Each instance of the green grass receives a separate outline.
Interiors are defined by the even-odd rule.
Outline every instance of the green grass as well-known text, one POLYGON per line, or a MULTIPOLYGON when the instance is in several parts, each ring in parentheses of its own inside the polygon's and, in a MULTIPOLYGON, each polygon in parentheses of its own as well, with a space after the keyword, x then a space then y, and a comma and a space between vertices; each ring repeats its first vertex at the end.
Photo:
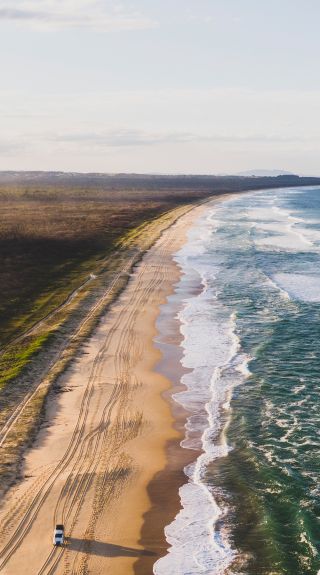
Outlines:
POLYGON ((21 345, 14 346, 0 356, 0 389, 2 389, 18 377, 28 365, 34 357, 49 340, 52 334, 50 333, 45 333, 33 338, 29 338, 21 345))

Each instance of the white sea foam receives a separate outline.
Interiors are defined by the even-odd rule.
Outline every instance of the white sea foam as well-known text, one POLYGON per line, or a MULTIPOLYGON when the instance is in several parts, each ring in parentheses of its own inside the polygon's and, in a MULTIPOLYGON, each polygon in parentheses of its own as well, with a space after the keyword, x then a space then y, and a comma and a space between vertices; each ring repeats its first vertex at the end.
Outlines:
POLYGON ((289 293, 278 283, 271 278, 269 276, 265 275, 266 278, 268 283, 274 288, 278 290, 284 299, 289 300, 291 299, 289 293))
MULTIPOLYGON (((306 227, 306 226, 308 222, 304 220, 303 224, 301 223, 295 225, 295 230, 300 232, 304 239, 310 243, 308 244, 316 247, 319 248, 320 244, 320 230, 313 227, 306 227)), ((309 222, 313 224, 315 223, 313 222, 309 222)))
POLYGON ((255 244, 261 248, 292 251, 296 251, 315 250, 317 242, 320 242, 320 232, 306 228, 306 221, 298 217, 294 211, 285 210, 277 205, 272 200, 270 207, 255 207, 248 210, 249 215, 255 222, 255 227, 257 231, 264 234, 263 237, 256 237, 255 244))
POLYGON ((210 212, 206 218, 202 218, 189 234, 189 240, 177 254, 176 259, 184 272, 183 281, 196 270, 200 276, 203 289, 201 293, 186 300, 180 313, 181 329, 184 339, 182 346, 184 351, 183 366, 191 370, 181 378, 186 390, 175 395, 175 400, 181 404, 190 414, 186 428, 186 437, 182 443, 184 447, 203 451, 195 462, 184 470, 189 480, 180 490, 182 509, 171 524, 165 530, 166 537, 171 546, 167 555, 159 560, 154 567, 154 574, 159 575, 217 575, 223 572, 231 563, 236 553, 224 531, 217 528, 217 520, 223 516, 224 510, 218 507, 213 494, 205 479, 205 474, 208 464, 218 457, 228 455, 229 449, 221 425, 221 414, 223 410, 225 422, 230 411, 230 401, 233 388, 243 382, 250 373, 248 367, 249 359, 239 348, 239 340, 236 334, 236 315, 225 309, 216 297, 215 279, 219 273, 219 266, 206 261, 205 257, 206 243, 212 236, 214 225, 214 213, 210 212))
POLYGON ((288 294, 292 299, 296 299, 308 302, 320 302, 320 276, 318 275, 290 274, 292 273, 278 273, 273 276, 273 282, 288 294))
POLYGON ((298 394, 306 389, 306 384, 304 383, 305 379, 301 378, 300 379, 300 385, 295 386, 292 391, 293 391, 293 393, 297 395, 298 394))

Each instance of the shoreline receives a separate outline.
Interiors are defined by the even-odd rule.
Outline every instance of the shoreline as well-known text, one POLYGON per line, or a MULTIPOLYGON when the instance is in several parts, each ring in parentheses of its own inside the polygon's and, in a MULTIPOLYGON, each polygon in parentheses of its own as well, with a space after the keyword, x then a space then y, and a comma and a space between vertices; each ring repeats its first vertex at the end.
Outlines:
MULTIPOLYGON (((161 359, 155 367, 155 371, 165 376, 171 383, 171 387, 162 393, 163 399, 168 403, 173 419, 173 427, 178 432, 178 436, 167 443, 166 450, 166 467, 158 472, 153 478, 148 487, 151 506, 145 515, 140 542, 144 546, 148 545, 150 533, 161 532, 165 541, 164 550, 166 555, 170 545, 166 539, 164 531, 174 520, 181 509, 180 488, 190 480, 185 472, 186 467, 195 463, 202 451, 201 447, 195 447, 189 448, 180 444, 186 437, 186 426, 190 412, 185 409, 180 402, 174 399, 175 394, 188 389, 181 379, 193 370, 183 366, 182 360, 184 353, 182 344, 184 337, 181 331, 181 321, 178 316, 182 309, 184 300, 202 294, 202 288, 199 277, 190 278, 185 282, 181 281, 185 273, 178 260, 172 260, 179 270, 179 280, 173 287, 172 293, 167 296, 166 301, 161 307, 156 324, 157 334, 153 344, 161 351, 161 359)), ((221 202, 233 198, 228 193, 219 198, 214 198, 208 205, 212 207, 221 202)), ((143 570, 143 563, 140 559, 136 564, 135 575, 150 573, 143 570)), ((186 231, 184 245, 187 240, 186 236, 193 224, 186 231)), ((203 211, 198 215, 201 217, 203 211)))
MULTIPOLYGON (((94 335, 84 346, 82 355, 75 360, 59 381, 58 395, 50 397, 46 420, 35 444, 26 454, 23 481, 10 491, 0 514, 0 524, 5 527, 3 539, 7 550, 16 540, 16 524, 25 535, 15 553, 7 560, 2 548, 0 552, 6 563, 6 574, 16 573, 24 567, 26 575, 33 573, 50 557, 52 529, 52 520, 65 520, 69 542, 55 572, 62 573, 66 564, 82 569, 90 564, 90 573, 102 573, 110 566, 115 574, 136 573, 134 564, 144 564, 142 573, 150 573, 154 563, 167 547, 163 533, 161 542, 154 533, 154 540, 143 546, 141 539, 144 518, 150 507, 150 485, 155 475, 166 466, 168 446, 180 439, 180 433, 174 429, 174 420, 168 404, 161 395, 172 387, 169 379, 155 371, 161 355, 153 343, 156 332, 155 323, 159 313, 159 306, 165 302, 179 276, 178 266, 171 257, 185 239, 185 232, 204 207, 200 204, 178 219, 146 253, 134 272, 127 286, 101 322, 94 335), (41 548, 33 551, 35 530, 42 532, 45 542, 41 548), (73 423, 80 408, 81 420, 76 422, 76 437, 73 423), (24 532, 26 512, 32 520, 24 532), (24 501, 24 509, 17 510, 16 500, 24 501), (39 510, 36 506, 42 494, 46 494, 39 510), (14 525, 9 521, 14 509, 16 521, 14 525), (81 503, 79 507, 72 493, 76 493, 81 503), (31 566, 25 567, 26 553, 31 566), (93 445, 96 450, 94 459, 91 452, 93 445), (68 456, 64 454, 66 444, 68 456), (84 395, 87 403, 83 406, 84 395)), ((168 522, 167 515, 163 519, 163 524, 168 522)))
MULTIPOLYGON (((151 537, 163 540, 163 556, 167 553, 169 545, 165 536, 165 529, 175 518, 181 507, 179 490, 186 483, 187 479, 184 470, 186 466, 194 462, 201 451, 182 448, 181 443, 185 436, 185 425, 187 421, 188 413, 172 396, 185 388, 181 381, 182 376, 189 371, 181 363, 183 352, 181 345, 183 337, 180 331, 180 322, 177 316, 184 298, 190 296, 191 286, 183 294, 179 288, 182 272, 178 263, 172 259, 172 265, 177 267, 179 276, 177 281, 172 287, 172 291, 160 307, 159 313, 156 323, 156 335, 154 339, 154 345, 161 353, 158 363, 154 367, 154 371, 165 377, 170 383, 170 387, 161 393, 162 398, 169 406, 172 419, 172 426, 177 433, 176 437, 169 440, 165 446, 166 462, 165 467, 156 473, 147 487, 150 503, 149 509, 145 514, 139 543, 144 547, 148 546, 151 537)), ((136 575, 153 573, 153 563, 149 572, 145 568, 144 562, 140 558, 134 566, 136 575)), ((195 285, 193 291, 197 291, 195 285)))

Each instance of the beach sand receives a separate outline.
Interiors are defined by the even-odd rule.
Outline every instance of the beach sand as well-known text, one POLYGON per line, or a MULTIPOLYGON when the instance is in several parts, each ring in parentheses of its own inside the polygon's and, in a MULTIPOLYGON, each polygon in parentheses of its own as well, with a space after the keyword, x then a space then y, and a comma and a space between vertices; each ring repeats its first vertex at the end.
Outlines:
POLYGON ((35 444, 26 453, 23 480, 8 493, 0 512, 0 572, 7 575, 25 574, 110 574, 114 575, 151 574, 156 560, 166 552, 168 545, 164 536, 164 527, 173 520, 179 508, 178 488, 186 481, 182 469, 195 455, 180 448, 185 415, 171 400, 172 386, 179 384, 180 377, 177 356, 172 356, 172 365, 161 365, 161 345, 156 346, 153 341, 157 334, 156 321, 161 307, 179 279, 179 269, 171 257, 185 241, 187 229, 205 208, 200 206, 180 218, 145 255, 133 274, 127 287, 102 320, 94 335, 85 345, 81 354, 59 381, 49 398, 46 418, 35 444), (64 523, 68 540, 64 548, 52 548, 52 536, 54 523, 64 523))

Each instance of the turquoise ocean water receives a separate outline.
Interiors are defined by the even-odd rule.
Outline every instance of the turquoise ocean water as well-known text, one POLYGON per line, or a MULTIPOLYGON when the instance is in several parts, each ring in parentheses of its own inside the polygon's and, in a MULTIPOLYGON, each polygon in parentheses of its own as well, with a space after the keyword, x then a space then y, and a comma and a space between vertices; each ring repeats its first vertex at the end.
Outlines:
POLYGON ((179 315, 183 337, 183 365, 189 369, 183 380, 185 390, 175 396, 175 400, 184 405, 190 414, 183 446, 199 450, 195 464, 186 469, 186 484, 180 491, 182 510, 165 532, 171 547, 169 553, 157 563, 154 570, 157 575, 208 575, 245 573, 249 575, 316 575, 320 569, 320 211, 320 188, 300 188, 246 194, 210 207, 190 231, 188 241, 175 257, 183 272, 180 286, 198 280, 202 291, 184 299, 179 315))

